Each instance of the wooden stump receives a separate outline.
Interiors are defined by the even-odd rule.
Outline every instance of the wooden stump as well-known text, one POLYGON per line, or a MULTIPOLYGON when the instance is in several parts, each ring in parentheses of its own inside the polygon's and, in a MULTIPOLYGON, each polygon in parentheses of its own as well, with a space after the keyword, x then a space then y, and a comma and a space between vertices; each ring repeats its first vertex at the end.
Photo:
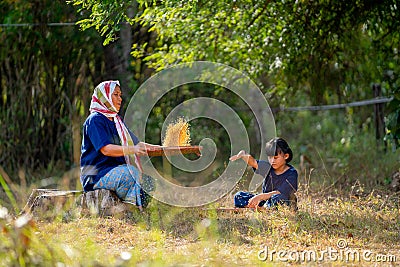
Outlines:
POLYGON ((87 215, 97 215, 102 217, 105 216, 113 216, 118 214, 123 215, 130 211, 132 205, 122 202, 116 195, 113 191, 102 189, 98 190, 87 192, 81 195, 80 204, 82 209, 80 214, 87 215))
POLYGON ((57 216, 62 216, 63 218, 67 216, 71 217, 85 215, 102 216, 113 216, 117 215, 126 216, 134 206, 123 202, 118 198, 114 192, 102 189, 84 193, 83 191, 65 191, 54 189, 34 189, 31 194, 22 212, 24 214, 30 214, 36 217, 44 219, 51 219, 57 216))
POLYGON ((396 192, 400 191, 400 170, 392 174, 392 180, 390 185, 391 189, 395 191, 396 192))

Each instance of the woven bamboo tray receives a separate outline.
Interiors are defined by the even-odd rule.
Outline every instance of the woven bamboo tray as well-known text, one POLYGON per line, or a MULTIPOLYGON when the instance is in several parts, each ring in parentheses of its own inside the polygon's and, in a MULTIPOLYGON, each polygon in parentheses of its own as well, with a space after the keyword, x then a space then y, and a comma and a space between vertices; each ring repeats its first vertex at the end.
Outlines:
POLYGON ((146 149, 148 156, 160 156, 169 155, 188 154, 195 154, 199 156, 201 155, 201 151, 202 147, 200 146, 172 146, 168 147, 156 147, 148 148, 146 149))

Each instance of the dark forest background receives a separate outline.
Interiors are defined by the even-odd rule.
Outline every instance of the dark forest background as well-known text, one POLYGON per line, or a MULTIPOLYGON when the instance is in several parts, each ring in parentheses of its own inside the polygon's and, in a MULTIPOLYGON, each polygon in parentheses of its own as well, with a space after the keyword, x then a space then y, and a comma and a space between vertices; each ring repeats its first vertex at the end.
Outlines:
MULTIPOLYGON (((79 166, 82 123, 86 118, 93 89, 99 82, 109 79, 120 79, 124 97, 123 113, 130 98, 143 82, 161 69, 179 62, 207 60, 228 64, 245 72, 260 86, 274 112, 277 134, 287 139, 295 152, 294 164, 301 172, 303 179, 315 178, 315 183, 333 183, 337 186, 347 186, 358 182, 371 186, 388 186, 392 180, 392 174, 399 169, 398 141, 400 128, 400 66, 399 61, 400 37, 399 1, 368 1, 327 4, 304 0, 300 9, 293 1, 284 6, 268 1, 257 1, 232 4, 223 1, 213 6, 189 2, 180 6, 180 1, 169 1, 164 5, 126 2, 74 1, 74 5, 61 1, 0 1, 1 26, 0 31, 0 158, 1 175, 16 183, 32 184, 51 177, 56 181, 79 166), (373 98, 377 96, 392 98, 389 103, 325 110, 284 111, 283 107, 342 104, 373 98), (74 23, 83 20, 84 31, 74 23), (250 41, 241 33, 248 33, 250 41), (172 11, 177 17, 168 16, 172 11)), ((250 130, 254 122, 251 115, 242 102, 231 98, 226 90, 210 86, 196 86, 192 88, 177 88, 158 103, 148 124, 149 138, 146 142, 160 143, 160 129, 169 111, 184 100, 199 96, 214 97, 233 105, 250 130)), ((213 137, 219 148, 219 164, 209 175, 219 175, 231 152, 224 131, 210 122, 192 122, 192 137, 194 144, 205 137, 213 137)), ((79 174, 75 171, 68 186, 76 186, 79 174)), ((262 145, 255 140, 252 147, 262 145)))

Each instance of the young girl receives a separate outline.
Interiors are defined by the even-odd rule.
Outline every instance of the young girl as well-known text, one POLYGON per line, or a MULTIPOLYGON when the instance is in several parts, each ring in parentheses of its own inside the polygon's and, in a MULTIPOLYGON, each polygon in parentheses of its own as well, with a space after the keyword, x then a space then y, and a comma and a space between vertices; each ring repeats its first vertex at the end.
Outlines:
POLYGON ((284 204, 296 206, 296 198, 294 194, 297 190, 298 186, 298 174, 296 170, 292 165, 288 164, 293 159, 293 154, 287 142, 281 138, 274 138, 266 143, 266 152, 268 156, 268 161, 257 160, 243 150, 230 158, 231 162, 240 158, 246 162, 249 166, 253 167, 255 173, 262 175, 264 179, 262 186, 262 193, 254 195, 248 192, 239 191, 234 198, 235 207, 243 208, 274 207, 280 204, 284 204))

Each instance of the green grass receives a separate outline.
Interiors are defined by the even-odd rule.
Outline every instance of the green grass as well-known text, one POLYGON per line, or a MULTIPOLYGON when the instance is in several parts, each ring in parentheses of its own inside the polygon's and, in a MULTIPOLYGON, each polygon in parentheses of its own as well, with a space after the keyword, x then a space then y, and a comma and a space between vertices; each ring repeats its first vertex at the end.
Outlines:
MULTIPOLYGON (((296 213, 285 208, 263 212, 244 211, 237 213, 196 208, 177 208, 153 201, 145 212, 133 211, 128 218, 115 218, 77 217, 66 220, 61 216, 51 220, 28 220, 18 226, 14 217, 4 215, 0 222, 3 231, 0 237, 0 266, 204 266, 272 266, 289 264, 279 260, 277 254, 280 250, 292 253, 292 257, 313 251, 317 253, 330 249, 340 250, 336 243, 345 241, 348 246, 346 251, 352 250, 361 253, 367 250, 371 252, 371 257, 377 254, 396 256, 397 265, 400 260, 400 237, 399 194, 376 190, 360 195, 345 193, 339 194, 332 190, 312 193, 310 189, 303 186, 298 192, 299 202, 299 209, 296 213), (261 260, 266 247, 269 253, 266 261, 261 260), (272 250, 277 251, 271 255, 272 250)), ((330 259, 325 254, 325 259, 321 261, 310 260, 307 264, 316 266, 322 264, 330 266, 354 265, 355 266, 376 264, 364 260, 348 262, 330 259)), ((232 205, 228 196, 212 207, 232 205)), ((304 262, 294 260, 293 265, 302 265, 304 262)), ((386 260, 395 260, 387 257, 386 260)))

